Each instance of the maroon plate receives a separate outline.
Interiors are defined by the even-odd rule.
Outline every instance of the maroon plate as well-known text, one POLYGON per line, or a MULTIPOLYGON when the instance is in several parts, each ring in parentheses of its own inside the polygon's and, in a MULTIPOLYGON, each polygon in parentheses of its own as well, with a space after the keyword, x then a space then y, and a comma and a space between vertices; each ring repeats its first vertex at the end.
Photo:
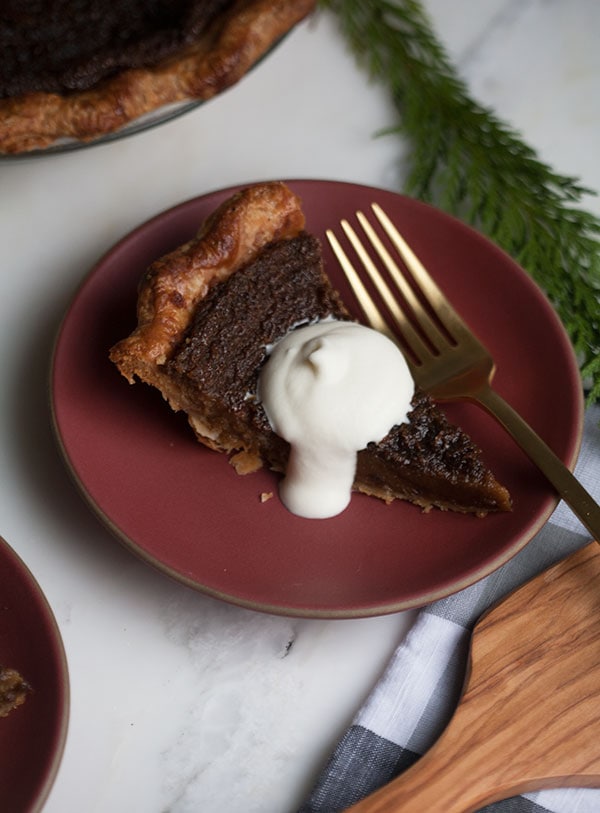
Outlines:
POLYGON ((16 669, 33 689, 24 704, 0 719, 0 810, 28 813, 41 810, 51 788, 62 757, 68 724, 68 673, 61 637, 52 612, 38 584, 24 563, 4 540, 0 537, 0 665, 16 669))
MULTIPOLYGON (((282 614, 327 617, 367 616, 416 607, 469 585, 513 557, 543 524, 558 501, 545 480, 497 424, 473 404, 451 404, 446 412, 481 445, 486 460, 513 494, 514 512, 480 519, 435 511, 425 514, 414 506, 399 502, 389 505, 363 495, 354 495, 350 506, 340 517, 312 521, 290 515, 277 498, 277 475, 264 471, 240 478, 224 457, 197 444, 182 414, 173 414, 158 392, 144 385, 130 386, 107 358, 110 347, 135 327, 136 283, 152 260, 193 236, 203 218, 234 191, 230 188, 188 201, 153 218, 118 243, 95 267, 77 293, 60 330, 53 359, 52 402, 54 422, 62 452, 83 494, 97 513, 129 548, 167 573, 196 588, 240 605, 282 614), (261 503, 262 492, 274 492, 274 499, 261 503)), ((579 373, 568 338, 542 292, 510 258, 476 232, 436 209, 394 193, 347 183, 301 180, 288 183, 302 197, 309 230, 323 238, 325 229, 375 200, 385 208, 453 301, 493 353, 498 365, 497 388, 569 466, 573 466, 581 438, 583 407, 579 373)), ((349 306, 354 301, 328 246, 324 246, 326 270, 349 306)))

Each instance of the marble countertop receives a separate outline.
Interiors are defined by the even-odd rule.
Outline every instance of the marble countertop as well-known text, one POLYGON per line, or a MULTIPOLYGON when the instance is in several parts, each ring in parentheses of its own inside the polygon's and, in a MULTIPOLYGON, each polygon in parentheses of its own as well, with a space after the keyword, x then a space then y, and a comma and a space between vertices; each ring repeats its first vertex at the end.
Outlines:
MULTIPOLYGON (((71 700, 69 732, 60 769, 44 810, 48 813, 294 813, 326 758, 415 616, 410 612, 353 620, 292 619, 261 614, 226 604, 181 585, 135 558, 97 521, 76 492, 59 457, 50 426, 46 391, 50 350, 59 323, 73 293, 97 259, 136 225, 177 203, 215 189, 267 178, 301 178, 346 180, 402 191, 402 145, 397 138, 373 137, 394 119, 386 95, 357 68, 329 13, 320 12, 299 27, 260 66, 229 92, 171 123, 112 144, 43 159, 0 162, 0 235, 4 267, 0 279, 0 407, 1 534, 19 554, 38 580, 56 616, 68 658, 71 700)), ((455 0, 427 0, 426 6, 446 47, 475 96, 518 130, 558 172, 578 176, 587 187, 600 190, 600 52, 597 48, 600 6, 595 0, 455 0)), ((590 196, 588 208, 600 213, 600 200, 590 196)))

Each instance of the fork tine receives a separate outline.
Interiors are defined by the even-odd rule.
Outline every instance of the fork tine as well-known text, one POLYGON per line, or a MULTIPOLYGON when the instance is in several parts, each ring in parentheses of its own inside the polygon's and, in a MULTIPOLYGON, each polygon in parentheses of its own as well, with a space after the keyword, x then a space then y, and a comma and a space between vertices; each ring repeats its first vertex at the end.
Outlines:
POLYGON ((328 228, 326 235, 333 250, 349 282, 370 325, 375 329, 383 333, 395 341, 393 333, 368 293, 359 276, 332 230, 328 228))
MULTIPOLYGON (((436 325, 424 312, 421 304, 400 269, 387 250, 371 225, 363 213, 358 211, 356 216, 369 240, 387 269, 391 277, 414 317, 418 323, 420 328, 435 352, 439 352, 441 348, 447 341, 436 325)), ((398 306, 396 301, 383 281, 378 271, 376 271, 378 278, 388 291, 386 296, 380 289, 380 292, 397 320, 396 310, 398 306)), ((379 286, 378 280, 374 278, 374 282, 379 286)), ((372 204, 373 209, 378 204, 372 204)))
POLYGON ((380 205, 372 202, 371 208, 418 285, 423 295, 442 325, 456 341, 457 333, 465 333, 465 327, 461 318, 451 305, 419 259, 402 236, 380 205))
MULTIPOLYGON (((400 329, 402 337, 418 363, 431 352, 424 344, 422 340, 401 308, 399 303, 393 295, 366 251, 356 233, 347 220, 342 220, 341 225, 347 237, 364 267, 373 281, 400 329)), ((332 244, 335 253, 349 279, 356 296, 372 327, 379 329, 376 325, 381 322, 386 326, 384 331, 388 337, 398 343, 398 338, 387 324, 361 281, 359 276, 338 241, 335 240, 336 245, 332 244), (350 276, 347 271, 348 266, 352 269, 350 276), (343 253, 344 260, 340 259, 343 253)))
POLYGON ((341 225, 361 262, 393 316, 395 320, 404 331, 408 327, 406 318, 400 307, 398 302, 395 298, 366 251, 353 228, 347 220, 342 220, 341 225))

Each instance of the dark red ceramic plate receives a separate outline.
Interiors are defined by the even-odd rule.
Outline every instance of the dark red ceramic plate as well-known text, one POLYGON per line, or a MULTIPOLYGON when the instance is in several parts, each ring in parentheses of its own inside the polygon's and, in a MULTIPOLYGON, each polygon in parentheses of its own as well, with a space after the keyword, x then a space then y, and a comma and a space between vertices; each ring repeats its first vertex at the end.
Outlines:
MULTIPOLYGON (((514 512, 482 519, 433 511, 427 514, 406 503, 386 504, 357 494, 344 514, 328 520, 305 520, 289 514, 276 497, 261 504, 261 492, 277 491, 277 477, 266 471, 240 478, 224 457, 197 444, 183 416, 172 413, 159 394, 145 385, 130 386, 108 360, 108 348, 135 327, 136 284, 150 261, 193 236, 203 218, 231 193, 231 188, 188 201, 142 225, 113 248, 92 271, 76 295, 59 333, 53 359, 52 399, 55 428, 66 462, 90 505, 126 545, 149 562, 187 584, 234 603, 276 613, 328 617, 366 616, 416 607, 460 589, 495 569, 519 551, 546 520, 557 501, 546 481, 494 421, 473 405, 452 405, 447 411, 483 448, 486 460, 514 495, 514 512)), ((325 229, 376 199, 385 209, 493 354, 498 362, 497 388, 568 464, 573 465, 579 447, 583 410, 578 370, 566 334, 542 293, 511 259, 470 228, 432 208, 394 193, 346 183, 302 180, 288 183, 303 199, 308 229, 323 238, 325 229)), ((326 269, 349 305, 353 298, 328 248, 324 246, 326 269)))
POLYGON ((28 813, 41 810, 53 783, 62 756, 68 724, 68 674, 61 637, 51 610, 38 584, 24 563, 4 540, 0 537, 0 665, 17 669, 32 687, 32 691, 23 705, 15 709, 5 718, 0 718, 0 810, 28 813))

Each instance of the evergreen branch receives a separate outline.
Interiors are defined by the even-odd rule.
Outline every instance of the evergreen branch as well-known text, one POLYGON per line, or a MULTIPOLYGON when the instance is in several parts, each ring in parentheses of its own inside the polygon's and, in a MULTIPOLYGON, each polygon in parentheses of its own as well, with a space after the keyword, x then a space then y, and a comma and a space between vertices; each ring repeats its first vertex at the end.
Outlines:
POLYGON ((535 151, 512 129, 472 98, 435 35, 419 0, 321 0, 321 4, 334 12, 353 53, 372 78, 386 84, 399 116, 399 124, 384 132, 407 136, 412 149, 406 192, 463 219, 493 240, 519 263, 545 291, 569 335, 578 358, 590 402, 600 400, 600 219, 580 206, 583 196, 592 193, 575 178, 561 175, 539 159, 535 151))

